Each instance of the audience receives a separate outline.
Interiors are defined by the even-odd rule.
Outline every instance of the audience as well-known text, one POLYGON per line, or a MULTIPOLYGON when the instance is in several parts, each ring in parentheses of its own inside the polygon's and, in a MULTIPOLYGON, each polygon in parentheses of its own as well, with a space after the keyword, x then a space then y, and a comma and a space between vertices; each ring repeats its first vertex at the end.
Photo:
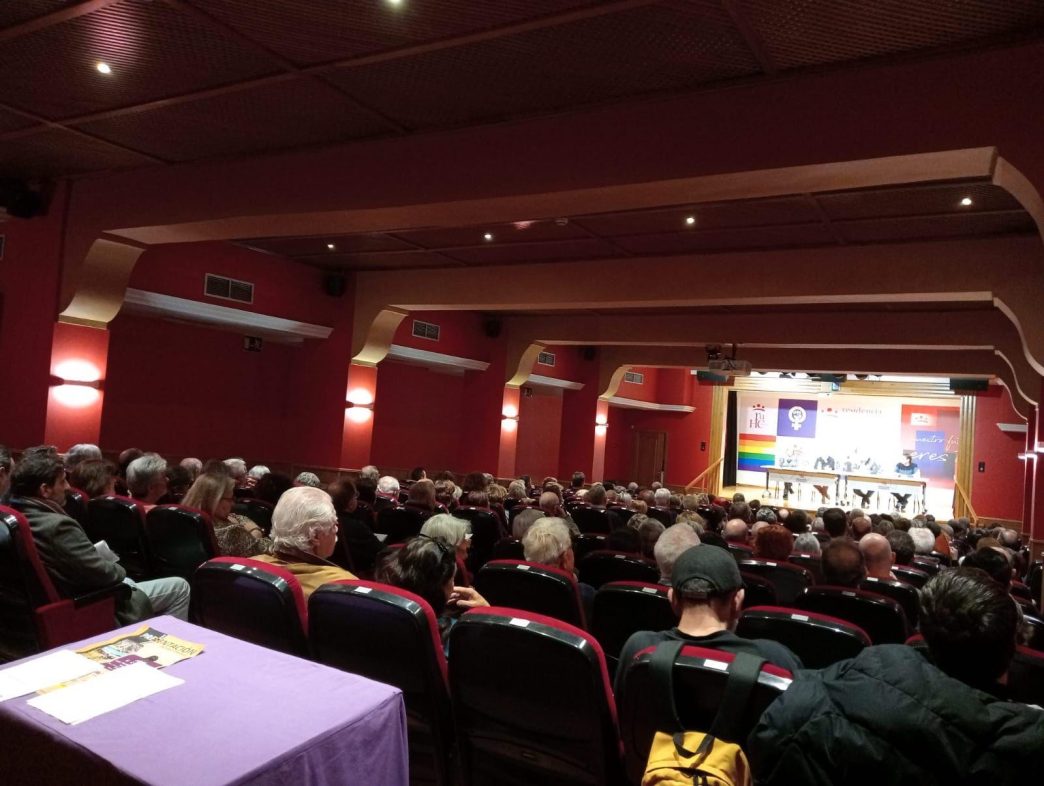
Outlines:
POLYGON ((298 487, 304 487, 302 486, 317 488, 321 486, 321 482, 319 477, 316 474, 309 471, 301 471, 296 477, 293 482, 293 486, 298 487))
POLYGON ((281 473, 270 472, 259 479, 254 489, 254 499, 260 500, 268 503, 274 506, 285 491, 293 487, 293 483, 289 477, 281 473))
POLYGON ((10 488, 10 505, 25 516, 29 524, 39 557, 59 591, 69 595, 81 595, 122 581, 130 586, 130 593, 116 595, 116 617, 120 624, 130 624, 156 615, 169 614, 186 621, 189 607, 189 584, 182 578, 168 578, 137 582, 132 581, 118 562, 111 562, 101 555, 88 538, 80 524, 66 514, 63 508, 68 488, 65 466, 55 452, 27 452, 12 470, 10 488))
POLYGON ((65 455, 65 464, 67 471, 71 472, 82 462, 88 460, 100 460, 104 458, 100 449, 97 445, 85 443, 81 443, 72 446, 65 455))
POLYGON ((349 553, 354 572, 363 577, 372 577, 378 554, 383 548, 383 544, 376 536, 366 518, 358 515, 358 494, 355 484, 347 477, 330 484, 327 489, 336 513, 338 524, 338 540, 344 543, 345 549, 349 553))
POLYGON ((928 648, 928 658, 907 645, 883 645, 866 648, 859 656, 819 671, 800 672, 789 689, 771 704, 750 736, 746 750, 761 786, 801 784, 957 784, 982 779, 1005 784, 1025 783, 1044 769, 1044 713, 1038 708, 1002 701, 991 694, 1007 671, 1015 649, 1019 611, 999 586, 979 570, 962 568, 942 572, 930 580, 920 594, 919 624, 928 648))
POLYGON ((749 531, 747 523, 743 520, 739 518, 732 518, 727 522, 723 531, 723 536, 728 543, 734 543, 743 545, 747 544, 749 536, 749 531))
POLYGON ((126 483, 131 495, 137 500, 142 503, 147 510, 156 505, 161 498, 167 493, 167 463, 162 457, 154 453, 146 453, 130 462, 126 469, 126 483))
POLYGON ((858 547, 864 558, 866 573, 867 577, 896 582, 897 578, 890 568, 895 562, 895 555, 887 538, 879 534, 873 533, 867 533, 858 543, 858 547))
POLYGON ((726 550, 700 545, 684 551, 674 563, 669 594, 673 610, 680 617, 678 627, 665 631, 640 631, 632 635, 621 649, 616 679, 616 695, 621 695, 628 665, 639 651, 665 641, 680 640, 694 645, 731 652, 747 652, 764 658, 771 663, 793 672, 802 667, 801 661, 783 644, 766 640, 750 640, 739 637, 733 632, 741 610, 744 596, 743 584, 736 561, 726 550))
POLYGON ((456 557, 459 561, 464 562, 470 549, 470 522, 455 517, 449 514, 437 514, 426 520, 419 534, 432 538, 438 538, 455 549, 456 557))
POLYGON ((213 529, 220 553, 224 556, 251 557, 268 552, 272 544, 256 523, 247 517, 233 513, 235 481, 231 477, 205 474, 200 475, 185 494, 182 505, 204 511, 211 517, 213 529))
POLYGON ((924 527, 910 527, 909 534, 913 541, 914 545, 915 554, 920 555, 929 555, 934 551, 935 545, 935 539, 930 530, 924 527))
POLYGON ((193 482, 203 470, 203 464, 200 459, 192 457, 189 457, 182 459, 179 465, 188 471, 193 482))
POLYGON ((680 555, 690 548, 700 545, 700 538, 694 530, 683 522, 665 529, 656 542, 653 551, 653 555, 660 573, 659 584, 671 587, 671 578, 674 565, 680 555))
POLYGON ((826 509, 822 514, 822 518, 825 531, 832 538, 842 538, 848 535, 848 520, 844 511, 835 507, 826 509))
POLYGON ((912 564, 915 549, 913 540, 909 533, 898 529, 894 529, 885 536, 891 549, 895 556, 895 565, 908 566, 912 564))
POLYGON ((328 560, 334 551, 338 536, 338 520, 331 498, 325 491, 307 486, 292 488, 283 493, 273 511, 271 537, 272 553, 255 556, 254 559, 284 568, 296 576, 306 598, 321 585, 336 580, 357 578, 352 574, 328 560))
POLYGON ((805 532, 797 536, 794 541, 792 553, 799 554, 806 554, 816 556, 820 556, 822 551, 822 547, 818 538, 812 532, 805 532))
POLYGON ((82 491, 91 499, 102 496, 110 496, 115 494, 116 476, 116 469, 114 465, 102 459, 89 459, 78 463, 68 476, 72 486, 82 491))
POLYGON ((863 555, 857 545, 848 539, 840 538, 835 538, 823 548, 821 560, 823 583, 827 585, 856 588, 866 576, 866 572, 863 555))
MULTIPOLYGON (((541 518, 531 525, 521 540, 526 561, 557 568, 575 575, 575 557, 572 545, 572 539, 568 528, 561 519, 551 518, 541 518)), ((587 584, 578 582, 579 591, 584 610, 585 618, 590 619, 595 592, 594 588, 587 584)))
POLYGON ((753 542, 753 556, 759 558, 786 562, 793 549, 793 536, 787 528, 778 524, 767 524, 756 532, 753 542))

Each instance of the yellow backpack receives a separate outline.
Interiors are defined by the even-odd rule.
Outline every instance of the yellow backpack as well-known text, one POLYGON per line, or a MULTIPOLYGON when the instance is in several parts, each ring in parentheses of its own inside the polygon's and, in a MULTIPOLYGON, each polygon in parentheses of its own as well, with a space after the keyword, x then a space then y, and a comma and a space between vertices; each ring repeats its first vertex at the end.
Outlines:
POLYGON ((746 756, 738 743, 725 741, 741 735, 740 726, 749 697, 756 683, 764 659, 745 653, 737 653, 728 670, 728 678, 722 701, 709 732, 684 731, 676 710, 673 687, 673 666, 685 643, 672 641, 659 645, 650 660, 654 699, 671 731, 658 731, 654 737, 641 786, 752 786, 752 776, 746 756))

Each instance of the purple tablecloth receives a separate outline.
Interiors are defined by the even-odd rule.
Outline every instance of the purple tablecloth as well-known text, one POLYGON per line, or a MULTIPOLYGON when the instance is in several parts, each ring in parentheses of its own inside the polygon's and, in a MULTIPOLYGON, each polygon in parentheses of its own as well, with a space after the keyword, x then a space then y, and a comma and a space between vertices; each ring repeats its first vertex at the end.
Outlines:
MULTIPOLYGON (((401 786, 409 782, 405 711, 400 690, 390 686, 256 646, 170 617, 158 617, 148 623, 159 630, 205 646, 203 654, 165 669, 185 683, 72 727, 26 704, 31 695, 0 703, 0 782, 6 786, 21 783, 135 783, 191 785, 216 784, 348 784, 401 786)), ((59 649, 72 649, 141 627, 134 625, 59 649)))

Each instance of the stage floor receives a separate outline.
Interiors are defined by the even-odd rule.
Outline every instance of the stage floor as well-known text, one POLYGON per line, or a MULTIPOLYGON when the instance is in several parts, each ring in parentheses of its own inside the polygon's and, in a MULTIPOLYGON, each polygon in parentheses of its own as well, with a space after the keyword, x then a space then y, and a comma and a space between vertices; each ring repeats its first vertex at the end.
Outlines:
MULTIPOLYGON (((802 508, 814 516, 819 507, 824 506, 828 507, 837 506, 847 510, 857 507, 858 499, 839 502, 832 497, 825 502, 821 501, 819 492, 809 487, 795 489, 787 501, 773 495, 772 489, 768 490, 763 486, 738 485, 723 487, 720 496, 730 498, 736 492, 742 493, 748 501, 755 499, 774 507, 802 508)), ((927 500, 927 511, 943 522, 952 517, 952 489, 928 488, 926 492, 927 500)), ((872 506, 863 508, 867 513, 884 512, 895 514, 893 498, 889 494, 886 501, 880 494, 875 494, 873 502, 881 507, 872 506)), ((920 511, 915 510, 912 497, 904 515, 911 517, 920 511)))

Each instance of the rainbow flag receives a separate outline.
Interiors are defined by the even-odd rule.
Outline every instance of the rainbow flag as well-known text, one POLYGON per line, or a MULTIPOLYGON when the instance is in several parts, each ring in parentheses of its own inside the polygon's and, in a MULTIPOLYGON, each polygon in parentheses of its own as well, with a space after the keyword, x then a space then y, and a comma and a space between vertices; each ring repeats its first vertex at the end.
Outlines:
POLYGON ((775 455, 776 435, 740 434, 738 440, 738 458, 737 469, 741 471, 761 471, 764 467, 775 464, 775 455))

